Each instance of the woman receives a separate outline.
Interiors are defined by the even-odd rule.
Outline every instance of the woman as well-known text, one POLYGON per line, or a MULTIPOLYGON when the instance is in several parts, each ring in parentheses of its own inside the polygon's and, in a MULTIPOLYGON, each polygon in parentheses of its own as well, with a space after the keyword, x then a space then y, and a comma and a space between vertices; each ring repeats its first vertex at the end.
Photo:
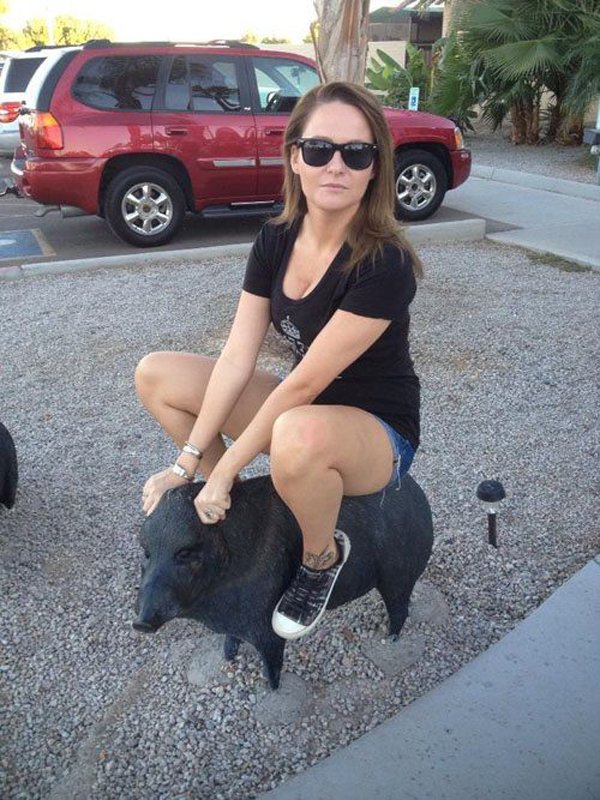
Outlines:
POLYGON ((350 552, 349 538, 335 527, 343 495, 373 494, 400 480, 410 466, 419 440, 419 385, 408 351, 409 304, 415 292, 419 261, 401 235, 394 217, 393 156, 390 135, 378 102, 361 86, 334 82, 313 89, 300 100, 290 118, 284 140, 285 206, 282 216, 262 227, 249 258, 243 288, 229 337, 219 358, 177 353, 151 353, 140 362, 135 375, 140 400, 182 450, 174 465, 148 479, 143 491, 143 508, 150 515, 165 490, 194 479, 198 470, 206 481, 194 504, 204 525, 223 521, 231 504, 230 491, 239 471, 261 452, 270 454, 271 477, 276 491, 293 513, 303 534, 303 560, 299 571, 273 613, 273 627, 280 636, 294 639, 311 631, 322 616, 336 580, 350 552), (283 381, 255 367, 270 321, 291 342, 296 365, 283 381), (221 432, 235 440, 226 449, 221 432))

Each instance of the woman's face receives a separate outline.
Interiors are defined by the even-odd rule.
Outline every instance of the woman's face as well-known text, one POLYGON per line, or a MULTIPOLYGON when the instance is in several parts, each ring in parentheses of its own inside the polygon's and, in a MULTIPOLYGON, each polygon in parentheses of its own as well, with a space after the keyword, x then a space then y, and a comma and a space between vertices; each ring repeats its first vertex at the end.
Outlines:
MULTIPOLYGON (((365 169, 359 170, 351 169, 345 164, 339 151, 335 151, 331 160, 323 166, 313 167, 305 163, 300 148, 294 145, 291 152, 291 168, 299 177, 309 210, 313 208, 328 212, 339 212, 357 210, 371 180, 375 174, 375 162, 365 169)), ((309 118, 301 138, 315 138, 327 140, 337 144, 356 142, 375 143, 367 118, 357 108, 339 101, 334 101, 317 107, 309 118)))

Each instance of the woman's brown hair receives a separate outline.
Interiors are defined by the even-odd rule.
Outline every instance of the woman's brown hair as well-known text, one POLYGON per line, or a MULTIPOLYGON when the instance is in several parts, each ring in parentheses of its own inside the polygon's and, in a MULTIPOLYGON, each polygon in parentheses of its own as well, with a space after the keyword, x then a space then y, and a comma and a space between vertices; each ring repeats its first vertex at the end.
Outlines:
POLYGON ((285 177, 283 186, 284 209, 273 223, 291 225, 301 219, 307 211, 306 199, 302 191, 299 176, 292 171, 290 163, 292 146, 301 138, 311 115, 318 106, 337 101, 357 108, 368 121, 377 149, 376 175, 370 182, 349 228, 347 242, 351 250, 351 255, 346 267, 349 271, 357 264, 382 252, 384 245, 390 243, 409 253, 416 277, 422 276, 423 271, 421 262, 404 235, 394 215, 395 199, 393 145, 389 129, 379 102, 368 90, 357 84, 342 82, 332 82, 314 87, 298 101, 290 117, 285 134, 283 148, 285 177))

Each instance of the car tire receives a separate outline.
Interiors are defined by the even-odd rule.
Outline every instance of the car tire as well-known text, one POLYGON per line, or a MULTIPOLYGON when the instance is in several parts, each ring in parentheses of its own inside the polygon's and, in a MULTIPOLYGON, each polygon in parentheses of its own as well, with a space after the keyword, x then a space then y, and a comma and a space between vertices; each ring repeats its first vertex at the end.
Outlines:
POLYGON ((427 151, 414 149, 401 152, 395 157, 395 209, 397 218, 406 221, 414 221, 426 219, 432 215, 440 206, 447 190, 448 180, 445 168, 439 158, 427 151))
POLYGON ((105 194, 104 214, 111 231, 122 240, 139 247, 150 247, 162 245, 170 241, 181 227, 186 209, 185 197, 174 176, 160 168, 140 166, 127 169, 117 174, 111 181, 105 194))

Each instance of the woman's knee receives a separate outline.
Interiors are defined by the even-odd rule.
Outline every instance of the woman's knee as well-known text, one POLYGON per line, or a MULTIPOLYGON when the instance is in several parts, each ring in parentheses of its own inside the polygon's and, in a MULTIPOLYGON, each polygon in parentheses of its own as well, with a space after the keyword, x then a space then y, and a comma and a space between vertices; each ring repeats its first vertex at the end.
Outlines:
POLYGON ((273 427, 270 452, 272 475, 281 479, 298 477, 313 467, 320 466, 329 458, 331 451, 331 433, 325 420, 315 413, 312 406, 301 406, 289 410, 280 415, 275 422, 273 427))
POLYGON ((135 385, 138 396, 142 399, 155 390, 160 381, 161 374, 164 370, 163 366, 166 353, 160 352, 153 352, 146 355, 140 360, 135 369, 134 378, 135 385))

